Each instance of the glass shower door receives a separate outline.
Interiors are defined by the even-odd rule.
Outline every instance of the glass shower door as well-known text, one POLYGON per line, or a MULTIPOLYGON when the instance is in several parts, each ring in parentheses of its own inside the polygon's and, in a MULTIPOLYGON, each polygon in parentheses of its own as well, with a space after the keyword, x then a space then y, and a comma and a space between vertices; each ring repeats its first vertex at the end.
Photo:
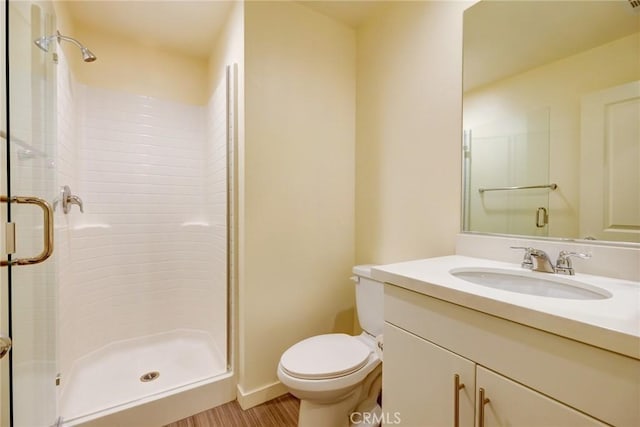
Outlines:
POLYGON ((549 110, 545 108, 528 112, 512 117, 490 122, 476 127, 466 134, 465 149, 465 230, 470 231, 547 237, 549 228, 549 167, 550 127, 549 110))
POLYGON ((55 54, 42 52, 34 43, 35 39, 55 33, 53 8, 49 2, 3 1, 4 16, 3 22, 8 30, 4 62, 8 64, 3 100, 8 108, 2 124, 2 194, 5 198, 2 204, 2 224, 11 224, 3 227, 3 239, 15 228, 15 244, 1 245, 10 247, 3 255, 3 261, 10 259, 2 269, 2 332, 10 334, 13 344, 12 350, 2 363, 6 370, 2 375, 2 425, 38 427, 56 425, 56 335, 57 305, 55 260, 50 257, 47 261, 38 263, 32 261, 50 251, 47 245, 52 239, 53 230, 50 206, 56 195, 55 142, 55 54))

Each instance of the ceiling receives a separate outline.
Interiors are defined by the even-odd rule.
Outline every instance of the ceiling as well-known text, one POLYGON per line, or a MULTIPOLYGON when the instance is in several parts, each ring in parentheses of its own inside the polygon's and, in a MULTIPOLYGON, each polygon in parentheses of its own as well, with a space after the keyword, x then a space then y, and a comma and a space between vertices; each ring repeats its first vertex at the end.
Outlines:
POLYGON ((464 20, 464 88, 468 90, 578 53, 640 31, 640 13, 634 11, 626 0, 603 1, 481 1, 465 11, 464 20))
POLYGON ((200 1, 178 0, 171 1, 145 0, 123 1, 114 0, 106 1, 80 0, 62 2, 69 13, 73 23, 102 33, 118 35, 146 46, 162 46, 169 50, 178 51, 191 56, 206 58, 228 15, 233 2, 229 1, 200 1))
MULTIPOLYGON (((146 0, 122 1, 114 0, 77 0, 73 1, 61 1, 68 12, 74 24, 107 34, 112 34, 127 38, 146 46, 160 46, 189 55, 206 59, 233 5, 234 0, 146 0)), ((300 1, 301 4, 355 28, 370 14, 384 2, 367 0, 343 1, 315 0, 317 1, 300 1)))
POLYGON ((355 29, 363 22, 376 10, 389 1, 357 0, 316 0, 314 1, 298 1, 302 4, 321 13, 345 24, 355 29))
MULTIPOLYGON (((627 0, 608 1, 482 1, 465 11, 464 60, 465 89, 469 89, 558 59, 640 30, 640 14, 632 11, 627 0)), ((62 1, 74 23, 103 33, 119 35, 146 46, 159 46, 206 60, 216 38, 220 32, 235 0, 72 0, 62 1)), ((354 28, 358 26, 388 1, 359 0, 300 0, 299 3, 354 28)))

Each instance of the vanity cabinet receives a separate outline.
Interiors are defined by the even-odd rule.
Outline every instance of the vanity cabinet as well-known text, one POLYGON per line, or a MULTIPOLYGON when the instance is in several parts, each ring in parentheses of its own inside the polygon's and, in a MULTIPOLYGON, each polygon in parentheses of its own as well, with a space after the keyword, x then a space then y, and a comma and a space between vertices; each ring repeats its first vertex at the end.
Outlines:
POLYGON ((384 330, 383 395, 384 411, 395 416, 403 426, 454 426, 456 414, 459 418, 459 426, 473 426, 474 415, 475 375, 475 363, 446 350, 405 331, 387 323, 384 330), (463 388, 454 387, 454 379, 457 374, 459 385, 465 384, 463 388), (458 403, 456 412, 455 399, 458 403))
POLYGON ((455 426, 456 413, 459 418, 459 426, 592 426, 613 425, 622 427, 640 425, 640 361, 595 347, 391 285, 385 285, 385 314, 383 378, 383 411, 396 424, 413 427, 455 426), (481 405, 480 392, 481 388, 488 403, 481 405), (464 388, 455 387, 455 374, 464 388))
POLYGON ((565 405, 480 366, 476 368, 476 403, 478 424, 486 427, 503 426, 529 426, 533 427, 548 426, 602 426, 606 425, 593 418, 583 414, 565 405), (480 390, 484 390, 484 403, 481 414, 480 408, 480 390), (480 423, 481 416, 483 424, 480 423))
POLYGON ((571 408, 493 372, 441 347, 387 323, 384 332, 385 336, 384 385, 384 411, 394 415, 394 420, 399 420, 399 425, 410 426, 447 426, 474 427, 474 412, 478 425, 487 427, 500 426, 604 426, 604 424, 571 408), (480 408, 481 400, 487 403, 480 408))

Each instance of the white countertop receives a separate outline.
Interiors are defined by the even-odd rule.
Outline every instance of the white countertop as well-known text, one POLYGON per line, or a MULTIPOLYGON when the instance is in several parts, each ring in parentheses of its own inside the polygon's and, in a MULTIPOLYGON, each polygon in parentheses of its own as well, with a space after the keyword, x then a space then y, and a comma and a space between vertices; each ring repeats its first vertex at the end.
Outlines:
POLYGON ((528 271, 515 264, 456 255, 377 266, 371 270, 374 279, 482 312, 635 358, 640 360, 640 283, 624 280, 577 273, 573 276, 568 276, 528 271), (449 271, 458 268, 492 268, 512 271, 518 274, 530 275, 547 279, 556 278, 562 281, 568 279, 605 289, 612 294, 611 298, 591 300, 564 299, 530 295, 496 289, 472 283, 451 275, 449 271))

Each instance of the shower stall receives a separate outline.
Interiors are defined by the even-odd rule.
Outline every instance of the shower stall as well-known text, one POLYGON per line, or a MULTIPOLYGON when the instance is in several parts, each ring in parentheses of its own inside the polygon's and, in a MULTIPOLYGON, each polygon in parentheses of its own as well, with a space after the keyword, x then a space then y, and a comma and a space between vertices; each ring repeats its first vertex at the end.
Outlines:
POLYGON ((2 273, 0 332, 11 337, 14 347, 1 364, 2 397, 1 424, 19 426, 86 425, 159 425, 235 398, 235 380, 232 368, 232 325, 233 183, 236 71, 224 63, 205 106, 90 85, 76 80, 70 62, 82 56, 84 68, 108 59, 73 35, 58 32, 54 8, 49 2, 2 1, 1 8, 8 32, 2 35, 2 139, 2 194, 8 202, 2 204, 2 223, 8 223, 4 237, 15 234, 15 245, 7 245, 2 273), (53 253, 45 262, 20 266, 15 260, 40 252, 46 227, 53 226, 53 253), (17 196, 35 197, 44 202, 42 209, 17 203, 17 196), (41 210, 51 212, 51 224, 44 223, 41 210))

